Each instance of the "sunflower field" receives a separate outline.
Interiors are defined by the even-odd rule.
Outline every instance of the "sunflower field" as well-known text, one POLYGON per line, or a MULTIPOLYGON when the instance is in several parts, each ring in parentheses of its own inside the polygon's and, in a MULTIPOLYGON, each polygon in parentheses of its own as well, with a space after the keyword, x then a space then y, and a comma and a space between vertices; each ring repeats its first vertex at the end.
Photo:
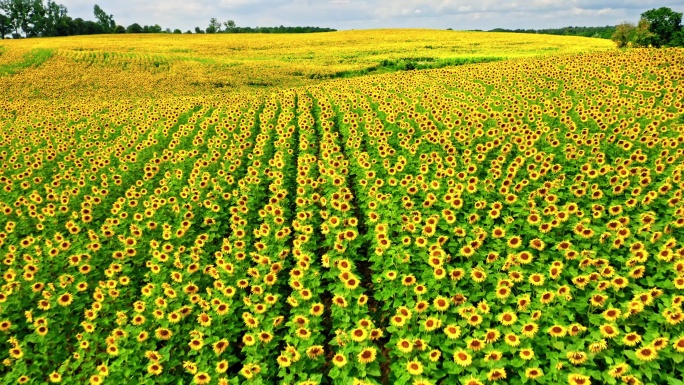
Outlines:
MULTIPOLYGON (((63 101, 7 96, 0 100, 0 370, 3 383, 135 384, 572 384, 684 384, 684 83, 684 50, 633 50, 532 58, 323 81, 304 86, 243 89, 237 92, 150 98, 97 98, 63 101)), ((69 83, 50 84, 68 91, 69 83)))

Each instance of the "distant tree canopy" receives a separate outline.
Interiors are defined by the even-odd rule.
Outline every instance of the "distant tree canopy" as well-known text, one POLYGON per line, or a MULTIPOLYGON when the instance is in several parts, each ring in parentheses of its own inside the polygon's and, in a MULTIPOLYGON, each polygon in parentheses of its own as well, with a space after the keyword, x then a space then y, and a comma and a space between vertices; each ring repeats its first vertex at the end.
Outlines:
POLYGON ((108 33, 113 32, 116 26, 116 24, 113 18, 113 15, 108 15, 99 5, 95 4, 94 9, 94 14, 96 18, 98 23, 102 27, 103 32, 108 33))
MULTIPOLYGON (((206 33, 305 33, 328 32, 333 32, 337 29, 306 26, 307 27, 287 27, 283 26, 275 27, 237 27, 234 20, 228 20, 222 23, 215 18, 211 18, 208 26, 206 29, 206 33)), ((197 26, 196 31, 200 28, 197 26)))
POLYGON ((684 47, 684 27, 682 24, 682 13, 673 11, 672 9, 665 7, 650 10, 641 14, 641 18, 637 25, 627 22, 618 25, 615 32, 612 36, 612 40, 615 41, 619 48, 628 47, 684 47))
POLYGON ((616 26, 592 27, 576 27, 571 26, 567 27, 550 29, 514 29, 516 30, 498 28, 488 31, 491 32, 510 32, 517 33, 540 34, 575 36, 579 36, 599 38, 610 39, 615 30, 616 26))
MULTIPOLYGON (((96 21, 84 20, 80 18, 73 19, 67 15, 67 7, 52 0, 0 0, 0 39, 9 36, 13 38, 82 35, 114 33, 183 33, 180 29, 163 28, 159 25, 142 25, 137 22, 125 27, 116 23, 113 15, 108 13, 98 5, 94 5, 93 12, 96 21)), ((235 21, 231 20, 221 22, 216 18, 212 18, 206 29, 206 33, 303 33, 336 31, 334 29, 314 27, 237 27, 235 21)), ((195 33, 205 33, 200 27, 195 27, 195 33)), ((185 33, 193 33, 189 30, 185 33)))
POLYGON ((118 29, 112 15, 107 15, 99 6, 95 5, 94 10, 97 21, 90 21, 79 18, 73 19, 68 16, 66 7, 51 0, 0 0, 0 37, 12 36, 14 38, 78 35, 108 33, 121 33, 122 27, 118 29))

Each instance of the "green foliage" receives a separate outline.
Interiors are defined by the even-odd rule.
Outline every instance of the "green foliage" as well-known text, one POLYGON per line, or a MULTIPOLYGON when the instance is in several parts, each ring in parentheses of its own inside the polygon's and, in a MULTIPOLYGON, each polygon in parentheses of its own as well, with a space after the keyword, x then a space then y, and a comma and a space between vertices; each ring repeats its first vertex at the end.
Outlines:
POLYGON ((94 14, 97 20, 103 31, 107 33, 114 32, 115 28, 116 28, 116 24, 113 18, 113 15, 108 15, 99 5, 95 4, 94 9, 94 14))
MULTIPOLYGON (((501 57, 466 57, 444 58, 439 59, 427 57, 421 58, 384 59, 378 65, 360 70, 348 71, 344 71, 333 74, 330 78, 349 78, 361 76, 404 71, 431 69, 436 69, 453 66, 499 61, 506 59, 501 57)), ((312 75, 312 77, 317 77, 320 75, 312 75)))
POLYGON ((615 32, 612 36, 612 40, 616 42, 618 48, 633 47, 684 47, 684 28, 681 23, 682 19, 682 13, 676 12, 669 8, 665 7, 657 8, 642 13, 641 18, 637 26, 628 22, 623 23, 617 26, 615 32))
POLYGON ((143 28, 140 24, 136 23, 132 23, 134 24, 129 25, 126 30, 127 33, 141 33, 143 32, 143 28))
POLYGON ((649 24, 645 19, 641 19, 638 25, 626 22, 621 24, 616 27, 616 30, 611 39, 617 44, 618 48, 637 47, 646 47, 650 45, 650 43, 654 37, 654 34, 649 29, 649 24))
POLYGON ((210 23, 206 30, 207 33, 218 33, 222 32, 221 29, 222 24, 215 18, 210 18, 210 23))
POLYGON ((669 8, 664 7, 643 12, 641 16, 649 25, 649 30, 653 33, 648 42, 654 47, 658 47, 673 46, 676 38, 680 38, 682 29, 681 20, 682 22, 682 13, 676 12, 669 8))
POLYGON ((498 28, 488 31, 491 32, 511 32, 516 33, 539 34, 559 35, 568 36, 579 36, 597 38, 610 39, 616 30, 616 26, 592 27, 574 27, 570 26, 568 27, 549 29, 517 29, 513 30, 509 29, 498 28))
POLYGON ((33 49, 24 56, 21 62, 0 65, 0 76, 15 74, 25 69, 32 67, 37 67, 41 65, 51 58, 54 55, 55 51, 51 49, 44 49, 41 48, 37 49, 33 49))
POLYGON ((3 39, 12 31, 12 26, 11 21, 9 17, 3 14, 0 14, 0 38, 3 39))

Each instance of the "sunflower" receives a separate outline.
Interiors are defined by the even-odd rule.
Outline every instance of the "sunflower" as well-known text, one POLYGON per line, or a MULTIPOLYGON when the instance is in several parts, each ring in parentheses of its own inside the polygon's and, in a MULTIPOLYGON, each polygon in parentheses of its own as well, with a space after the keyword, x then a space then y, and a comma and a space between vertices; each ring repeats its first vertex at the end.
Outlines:
POLYGON ((403 327, 406 321, 406 318, 401 315, 396 315, 392 317, 391 317, 390 321, 391 325, 395 326, 396 327, 403 327))
POLYGON ((567 331, 565 327, 556 324, 556 325, 551 326, 548 330, 549 335, 553 337, 560 338, 564 337, 567 333, 567 331))
POLYGON ((500 314, 499 314, 497 318, 502 325, 507 326, 513 325, 517 320, 518 318, 516 314, 514 312, 510 311, 506 311, 500 314))
POLYGON ((508 247, 514 249, 515 249, 521 246, 522 244, 522 238, 519 236, 514 236, 510 238, 509 238, 507 242, 508 247))
POLYGON ((66 293, 61 295, 58 297, 58 304, 62 306, 69 306, 73 301, 73 297, 70 293, 66 293))
POLYGON ((433 304, 436 310, 441 311, 446 311, 449 307, 449 300, 441 296, 438 296, 438 297, 434 299, 433 304))
POLYGON ((485 281, 487 277, 487 274, 482 270, 478 268, 476 268, 471 271, 471 278, 473 281, 477 283, 481 283, 485 281))
POLYGON ((357 328, 351 331, 351 339, 356 342, 360 342, 364 341, 367 337, 367 332, 362 328, 357 328))
POLYGON ((310 310, 309 314, 310 314, 313 316, 318 317, 322 315, 324 311, 324 305, 320 303, 315 303, 317 304, 313 304, 310 310))
POLYGON ((147 369, 148 373, 156 376, 157 375, 161 374, 163 367, 159 364, 155 362, 154 362, 148 366, 147 369))
POLYGON ((319 345, 314 345, 308 348, 307 347, 306 353, 310 360, 311 359, 315 359, 319 357, 325 353, 323 346, 319 345))
POLYGON ((625 373, 629 371, 630 367, 625 363, 620 363, 611 367, 608 373, 611 377, 616 378, 623 376, 625 373))
POLYGON ((441 326, 441 322, 438 318, 432 317, 428 317, 423 323, 423 325, 426 331, 430 332, 435 330, 441 326))
POLYGON ((520 339, 519 338, 516 334, 512 333, 509 333, 505 335, 504 340, 507 344, 513 347, 517 347, 520 343, 520 339))
POLYGON ((211 378, 208 373, 204 372, 199 372, 193 376, 193 383, 197 384, 198 385, 203 385, 208 384, 211 380, 211 378))
POLYGON ((413 360, 408 362, 406 366, 407 371, 412 375, 419 375, 423 373, 423 367, 422 363, 415 359, 413 360))
POLYGON ((62 378, 61 374, 55 371, 53 371, 49 376, 49 381, 55 383, 61 382, 62 378))
POLYGON ((477 326, 481 324, 483 320, 483 318, 481 315, 477 314, 472 314, 468 317, 467 322, 472 326, 477 326))
POLYGON ((271 333, 264 331, 262 331, 262 332, 258 334, 258 337, 259 341, 265 344, 270 342, 273 338, 273 336, 271 333))
POLYGON ((377 328, 370 331, 369 339, 374 341, 379 339, 383 337, 384 334, 383 329, 377 328))
POLYGON ((625 375, 620 377, 621 381, 625 384, 630 385, 642 385, 642 383, 637 377, 630 375, 625 375))
POLYGON ((455 363, 463 367, 465 367, 469 366, 472 362, 472 356, 465 351, 466 350, 459 350, 454 353, 453 358, 455 363))
POLYGON ((530 338, 534 337, 534 335, 538 332, 539 328, 539 327, 536 323, 532 322, 523 325, 521 332, 525 337, 530 338))
POLYGON ((289 367, 292 363, 291 359, 286 355, 282 354, 277 357, 277 362, 279 366, 284 368, 289 367))
POLYGON ((620 333, 619 329, 616 327, 612 325, 608 324, 604 324, 599 327, 600 334, 606 338, 611 338, 611 339, 619 335, 620 333))
POLYGON ((605 320, 609 322, 613 322, 619 318, 622 314, 621 310, 616 308, 612 308, 605 310, 602 314, 605 320))
POLYGON ((171 330, 164 328, 157 328, 155 332, 155 337, 160 340, 169 340, 173 334, 171 330))
POLYGON ((398 341, 396 345, 398 350, 402 352, 403 353, 409 353, 412 351, 413 345, 408 339, 403 338, 398 341))
POLYGON ((496 368, 494 369, 493 369, 488 373, 487 378, 490 381, 496 381, 508 378, 506 372, 504 368, 496 368))
POLYGON ((623 343, 628 346, 635 346, 642 341, 642 336, 635 332, 630 332, 623 337, 622 340, 623 343))
POLYGON ((669 340, 667 337, 657 337, 652 341, 651 345, 658 351, 659 351, 667 347, 669 340))
POLYGON ((656 349, 650 346, 646 346, 636 350, 636 356, 639 360, 644 362, 648 362, 652 361, 658 357, 658 353, 656 349))
POLYGON ((468 349, 475 351, 477 351, 481 350, 485 348, 486 344, 485 342, 479 339, 471 339, 467 344, 468 349))
POLYGON ((147 340, 149 336, 149 333, 146 331, 141 331, 136 338, 137 341, 139 342, 143 342, 147 340))
POLYGON ((339 353, 337 353, 334 357, 333 355, 332 361, 335 366, 340 367, 344 366, 347 362, 347 358, 343 355, 339 353))
POLYGON ((429 303, 425 300, 419 300, 414 307, 414 310, 418 313, 422 313, 429 309, 429 303))
POLYGON ((491 344, 499 340, 501 334, 500 333, 497 329, 487 329, 486 333, 485 334, 485 343, 491 344))
POLYGON ((604 339, 600 339, 600 340, 593 342, 589 345, 589 349, 592 353, 596 354, 599 353, 604 350, 608 347, 607 341, 604 339))
POLYGON ((218 362, 215 368, 215 371, 220 374, 220 373, 224 373, 228 370, 229 366, 229 364, 227 360, 222 360, 218 362))
POLYGON ((529 379, 535 379, 540 377, 544 375, 542 369, 538 368, 527 368, 525 372, 525 376, 529 379))
POLYGON ((588 357, 586 353, 579 351, 569 351, 566 355, 566 356, 570 362, 574 365, 579 365, 583 363, 587 360, 588 357))
POLYGON ((209 315, 204 312, 197 316, 197 321, 200 325, 204 327, 208 327, 211 325, 212 319, 209 315))
POLYGON ((366 364, 374 362, 376 358, 376 353, 377 355, 376 349, 373 347, 366 347, 357 355, 357 359, 359 363, 366 364))
POLYGON ((460 255, 466 258, 468 258, 475 254, 475 249, 472 247, 468 245, 464 246, 460 249, 460 255))
POLYGON ((494 361, 499 361, 502 357, 503 359, 503 353, 497 350, 491 350, 485 354, 484 359, 485 362, 494 361))
POLYGON ((509 297, 509 296, 511 292, 510 288, 506 286, 503 286, 496 289, 496 297, 500 300, 504 300, 509 297))
POLYGON ((467 379, 466 379, 463 385, 484 385, 481 381, 475 378, 471 377, 467 379))
POLYGON ((221 354, 225 351, 229 344, 227 340, 223 339, 216 342, 212 345, 212 348, 214 352, 217 356, 221 354))
POLYGON ((108 345, 106 349, 106 352, 111 356, 116 356, 119 354, 119 350, 117 346, 115 345, 108 345))
POLYGON ((519 355, 523 360, 530 360, 535 357, 534 350, 530 348, 529 348, 524 348, 520 350, 519 355))
POLYGON ((589 376, 584 375, 576 373, 570 373, 572 374, 568 374, 568 383, 571 385, 589 385, 591 384, 589 376))
POLYGON ((677 352, 684 353, 684 336, 682 336, 675 340, 674 340, 672 345, 673 347, 677 352))

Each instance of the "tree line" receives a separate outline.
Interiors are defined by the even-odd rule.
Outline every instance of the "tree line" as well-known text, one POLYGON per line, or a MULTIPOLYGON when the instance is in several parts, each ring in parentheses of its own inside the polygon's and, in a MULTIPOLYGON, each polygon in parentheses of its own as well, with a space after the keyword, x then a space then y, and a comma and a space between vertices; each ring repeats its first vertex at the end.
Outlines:
MULTIPOLYGON (((67 7, 52 0, 0 0, 0 38, 4 39, 7 35, 13 38, 103 34, 114 33, 183 33, 180 29, 171 30, 170 28, 163 29, 160 25, 142 25, 135 23, 125 27, 116 23, 113 15, 109 14, 96 4, 93 9, 95 21, 69 17, 67 7)), ((335 29, 315 27, 238 27, 232 19, 222 23, 215 18, 212 18, 206 30, 196 27, 194 33, 299 33, 328 32, 335 31, 335 29)), ((193 31, 189 30, 184 33, 191 34, 193 31)))
POLYGON ((195 33, 304 33, 327 32, 333 32, 337 29, 307 26, 303 27, 298 26, 292 27, 281 26, 275 27, 238 27, 233 20, 229 20, 222 22, 215 18, 211 18, 209 25, 204 31, 198 27, 195 28, 195 33))
POLYGON ((611 39, 621 48, 632 47, 684 47, 684 27, 682 23, 682 13, 674 11, 666 6, 644 12, 637 24, 625 22, 616 26, 594 27, 568 27, 553 29, 510 29, 496 28, 488 32, 507 32, 577 36, 611 39))
POLYGON ((637 24, 626 22, 617 26, 615 32, 612 36, 612 40, 615 41, 619 48, 636 47, 684 47, 684 27, 682 24, 682 13, 673 11, 672 9, 666 7, 662 7, 657 9, 652 9, 641 14, 641 18, 637 24))
POLYGON ((569 27, 546 29, 508 29, 498 28, 490 30, 489 32, 509 32, 516 33, 539 34, 559 35, 568 36, 580 36, 596 38, 610 39, 616 30, 616 26, 590 27, 579 27, 567 26, 569 27))

